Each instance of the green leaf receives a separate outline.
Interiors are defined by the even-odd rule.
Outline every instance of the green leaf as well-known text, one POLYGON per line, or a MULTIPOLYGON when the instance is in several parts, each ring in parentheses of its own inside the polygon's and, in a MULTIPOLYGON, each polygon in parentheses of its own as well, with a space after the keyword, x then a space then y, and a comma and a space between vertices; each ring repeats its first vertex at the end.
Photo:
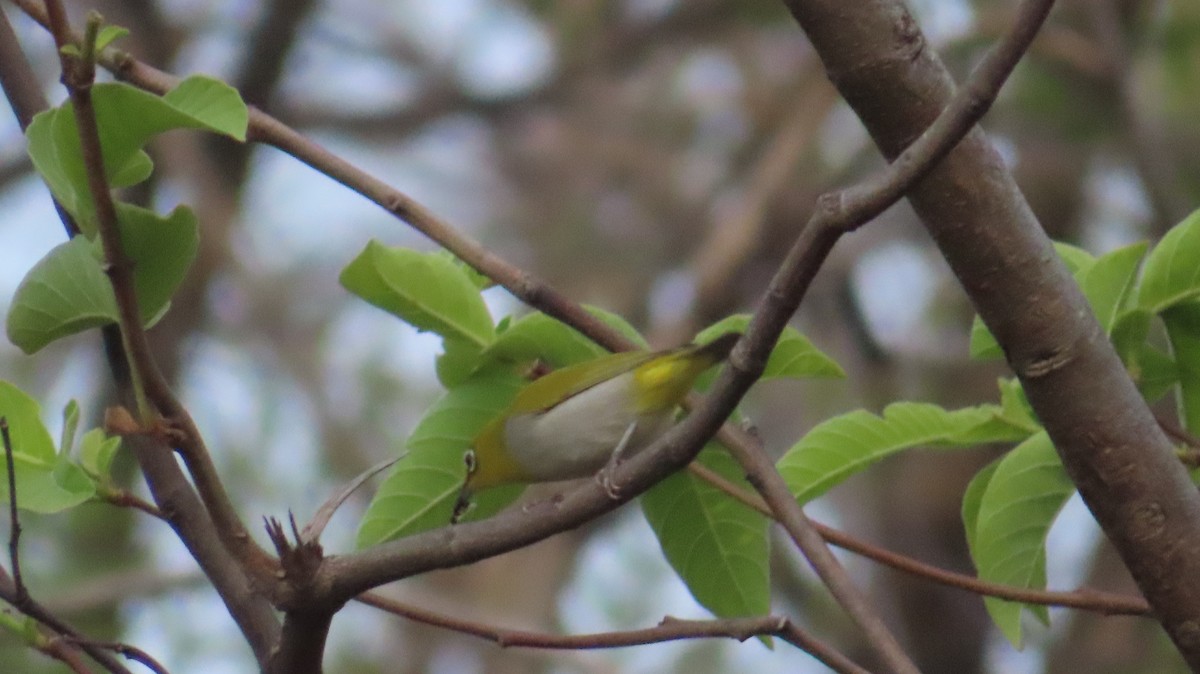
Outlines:
POLYGON ((1003 350, 977 314, 972 321, 969 339, 969 355, 972 359, 981 360, 987 360, 1000 359, 1004 357, 1003 350))
POLYGON ((991 480, 1003 456, 979 470, 969 483, 964 493, 961 508, 965 534, 969 549, 974 549, 979 512, 983 497, 991 480))
POLYGON ((608 354, 607 350, 568 325, 541 312, 533 312, 511 321, 504 330, 498 332, 496 339, 483 353, 483 363, 503 362, 518 365, 527 364, 539 360, 556 369, 608 354))
MULTIPOLYGON (((772 350, 760 381, 778 378, 845 378, 845 372, 834 360, 815 347, 808 338, 789 325, 784 330, 772 350)), ((694 339, 695 343, 707 343, 726 333, 733 332, 744 333, 748 326, 751 316, 747 314, 735 314, 713 324, 698 333, 694 339)))
POLYGON ((1073 276, 1085 271, 1095 262, 1096 258, 1084 249, 1073 245, 1061 242, 1053 242, 1055 251, 1073 276))
POLYGON ((435 253, 423 253, 402 247, 389 248, 373 240, 341 273, 339 281, 348 291, 398 317, 422 331, 432 331, 445 338, 473 344, 480 348, 488 346, 494 338, 495 333, 491 317, 473 281, 453 262, 435 253))
POLYGON ((112 461, 121 444, 120 437, 107 437, 102 429, 97 428, 87 431, 81 440, 80 453, 80 464, 89 474, 98 479, 105 479, 109 477, 112 461))
POLYGON ((497 285, 491 278, 472 267, 449 251, 442 249, 433 253, 450 261, 456 266, 471 280, 473 284, 478 290, 482 291, 497 285))
POLYGON ((28 616, 5 610, 0 612, 0 628, 21 639, 24 644, 32 648, 36 648, 44 644, 46 638, 41 631, 40 624, 28 616))
MULTIPOLYGON (((464 454, 479 431, 489 420, 502 411, 525 381, 517 376, 499 371, 493 371, 476 377, 450 390, 431 406, 408 439, 407 452, 386 477, 369 506, 358 531, 357 546, 361 548, 449 524, 453 509, 465 477, 464 454)), ((468 513, 472 520, 494 512, 515 497, 519 490, 500 488, 483 492, 477 498, 475 508, 468 513)))
MULTIPOLYGON (((6 419, 10 429, 18 508, 34 512, 52 513, 74 506, 90 498, 95 491, 85 475, 82 483, 72 464, 57 454, 51 436, 41 421, 39 404, 15 386, 7 382, 0 381, 0 415, 6 419)), ((9 486, 7 461, 0 447, 0 505, 9 503, 9 486)))
POLYGON ((134 264, 134 279, 140 314, 145 325, 161 314, 184 279, 196 255, 198 247, 198 224, 192 211, 185 206, 178 206, 165 218, 149 210, 128 204, 117 203, 124 250, 134 264))
POLYGON ((815 498, 852 475, 886 457, 912 447, 931 446, 952 448, 975 446, 982 443, 1019 440, 1027 437, 1028 431, 1002 423, 1001 408, 992 404, 949 411, 931 403, 899 402, 888 406, 881 417, 859 410, 835 417, 819 424, 779 459, 777 466, 792 492, 801 503, 815 498))
MULTIPOLYGON (((1003 350, 977 314, 973 320, 970 332, 969 343, 969 354, 972 359, 983 360, 1002 359, 1004 355, 1003 350)), ((1087 273, 1096 260, 1091 254, 1082 249, 1072 245, 1059 242, 1054 242, 1055 251, 1078 282, 1080 276, 1087 273)))
MULTIPOLYGON (((659 483, 641 497, 643 511, 662 547, 665 557, 699 603, 720 618, 766 614, 770 607, 767 518, 686 471, 680 471, 659 483)), ((731 481, 752 491, 737 463, 720 446, 709 443, 696 460, 731 481)))
POLYGON ((1021 384, 1016 378, 1001 378, 998 382, 1001 400, 1001 417, 1011 426, 1025 430, 1029 434, 1033 434, 1043 429, 1026 395, 1021 384))
POLYGON ((57 339, 117 321, 117 311, 115 299, 108 279, 102 270, 91 243, 81 235, 54 248, 29 271, 16 290, 6 320, 6 329, 9 340, 27 354, 32 354, 57 339))
MULTIPOLYGON (((498 328, 495 342, 484 351, 483 364, 502 362, 515 365, 524 365, 539 360, 555 368, 563 367, 608 354, 609 351, 569 325, 541 312, 533 312, 517 318, 506 317, 498 328)), ((642 349, 650 348, 643 336, 621 316, 593 305, 582 305, 585 310, 638 345, 642 349)))
POLYGON ((448 338, 443 340, 443 353, 437 357, 435 368, 439 380, 445 388, 450 389, 467 381, 474 372, 481 366, 483 350, 475 343, 457 339, 448 338))
POLYGON ((79 407, 76 401, 72 398, 64 408, 63 413, 63 427, 59 451, 59 456, 70 456, 71 454, 78 426, 79 416, 79 407))
MULTIPOLYGON (((58 455, 51 437, 41 420, 39 403, 16 386, 6 381, 0 381, 0 416, 6 418, 10 429, 9 433, 15 461, 22 462, 48 470, 52 469, 58 455)), ((0 452, 0 466, 4 463, 0 452)))
MULTIPOLYGON (((28 272, 15 293, 6 323, 9 340, 27 353, 33 353, 55 340, 117 321, 118 311, 109 278, 103 271, 101 245, 79 236, 54 248, 28 272)), ((197 223, 191 211, 182 205, 165 218, 145 209, 118 202, 117 209, 124 248, 133 265, 135 290, 144 324, 163 314, 171 296, 183 280, 195 256, 198 244, 197 223)))
POLYGON ((248 124, 248 109, 236 89, 221 81, 210 77, 193 75, 180 82, 176 87, 162 96, 165 102, 197 124, 211 131, 225 135, 239 141, 245 141, 248 124))
POLYGON ((1149 343, 1148 338, 1154 314, 1144 308, 1134 307, 1121 312, 1111 330, 1111 339, 1114 347, 1143 397, 1149 402, 1157 401, 1179 382, 1179 373, 1174 359, 1149 343))
POLYGON ((135 185, 149 178, 153 171, 153 162, 146 152, 140 150, 129 157, 129 161, 119 167, 115 168, 113 173, 110 177, 110 185, 118 187, 135 185))
POLYGON ((1181 303, 1200 297, 1200 209, 1189 215, 1162 238, 1147 257, 1139 290, 1138 304, 1154 313, 1161 313, 1181 303))
POLYGON ((1139 264, 1148 246, 1145 242, 1139 242, 1110 252, 1096 259, 1094 263, 1079 272, 1076 278, 1106 334, 1111 333, 1132 292, 1139 264))
MULTIPOLYGON (((93 86, 92 94, 100 136, 105 173, 111 187, 125 187, 149 176, 150 162, 142 148, 153 136, 172 129, 187 128, 204 129, 244 140, 248 112, 234 90, 216 80, 202 76, 191 76, 162 98, 123 83, 101 83, 93 86)), ((30 157, 56 197, 77 220, 89 239, 95 232, 95 217, 73 109, 69 102, 37 115, 26 131, 30 157)))
POLYGON ((484 352, 485 362, 505 362, 513 364, 524 364, 539 360, 556 369, 607 354, 607 350, 573 328, 541 312, 532 312, 509 322, 506 329, 498 333, 496 339, 484 352))
POLYGON ((1186 428, 1192 432, 1200 427, 1200 302, 1185 302, 1175 304, 1162 313, 1162 319, 1169 339, 1178 377, 1179 403, 1180 415, 1186 428))
POLYGON ((1129 358, 1145 347, 1154 314, 1142 308, 1132 308, 1120 313, 1111 329, 1111 339, 1116 350, 1124 362, 1129 366, 1129 358))
POLYGON ((619 332, 641 349, 650 349, 649 344, 640 332, 622 316, 597 306, 584 304, 583 308, 606 324, 619 332))
POLYGON ((105 25, 98 31, 95 43, 95 49, 98 53, 116 40, 125 37, 131 32, 127 29, 116 25, 105 25))
POLYGON ((1127 366, 1131 376, 1142 395, 1150 403, 1156 402, 1180 382, 1180 375, 1175 360, 1155 347, 1144 345, 1142 349, 1131 359, 1127 366))
MULTIPOLYGON (((969 528, 974 520, 974 534, 967 536, 980 579, 1019 587, 1043 589, 1046 583, 1045 558, 1045 542, 1047 534, 1065 503, 1075 491, 1047 434, 1040 432, 1017 446, 997 463, 978 502, 977 511, 971 519, 964 503, 964 520, 969 528)), ((1045 622, 1049 617, 1045 607, 1022 604, 986 597, 985 604, 993 620, 1014 646, 1020 648, 1022 644, 1020 614, 1024 606, 1045 622)))
MULTIPOLYGON (((96 492, 95 483, 82 468, 67 457, 60 457, 52 472, 54 488, 37 491, 38 498, 32 501, 22 498, 18 500, 23 508, 33 511, 45 513, 59 512, 80 504, 94 497, 96 492)), ((18 495, 22 496, 28 485, 18 484, 18 495)))

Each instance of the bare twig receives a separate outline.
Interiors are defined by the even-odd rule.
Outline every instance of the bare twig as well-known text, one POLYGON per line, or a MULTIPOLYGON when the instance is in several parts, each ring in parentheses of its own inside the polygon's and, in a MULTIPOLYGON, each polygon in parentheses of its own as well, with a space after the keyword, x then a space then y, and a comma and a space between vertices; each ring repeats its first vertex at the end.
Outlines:
POLYGON ((120 642, 93 641, 81 639, 77 637, 63 637, 67 641, 82 646, 87 643, 93 646, 117 653, 130 660, 138 662, 156 674, 171 674, 165 667, 145 651, 132 645, 120 642))
POLYGON ((2 438, 5 457, 10 514, 9 556, 12 576, 15 588, 17 604, 23 604, 28 598, 28 593, 23 581, 20 567, 19 544, 21 528, 18 509, 14 454, 7 417, 0 416, 0 434, 2 438))
POLYGON ((513 647, 562 650, 607 649, 689 639, 712 638, 729 638, 743 641, 756 636, 776 636, 805 651, 834 671, 841 673, 867 674, 867 671, 783 617, 771 616, 706 620, 684 620, 666 616, 656 627, 615 632, 574 635, 558 635, 522 630, 509 629, 447 615, 403 603, 374 592, 366 592, 355 598, 359 602, 411 620, 488 640, 503 648, 513 647))
POLYGON ((63 663, 75 674, 89 674, 93 671, 85 660, 83 651, 63 639, 55 637, 48 637, 36 646, 37 650, 63 663))
MULTIPOLYGON (((14 581, 8 573, 0 569, 0 599, 10 603, 23 614, 37 621, 57 635, 69 640, 60 643, 69 644, 78 643, 78 649, 82 650, 112 674, 131 674, 131 672, 106 649, 91 643, 80 632, 48 610, 27 594, 23 598, 19 597, 14 581)), ((64 645, 64 648, 74 648, 74 645, 64 645)))
POLYGON ((1158 425, 1170 438, 1192 449, 1200 449, 1200 440, 1178 424, 1160 415, 1156 415, 1155 418, 1158 425))
POLYGON ((145 513, 160 520, 167 520, 166 516, 158 506, 141 498, 127 490, 113 487, 108 487, 98 491, 97 496, 106 502, 119 507, 128 507, 145 513))
MULTIPOLYGON (((1085 588, 1071 592, 1036 590, 990 582, 971 576, 946 570, 871 544, 844 532, 814 520, 812 524, 826 542, 900 571, 944 585, 964 590, 982 596, 989 596, 1016 602, 1081 609, 1108 615, 1148 616, 1150 609, 1144 599, 1085 588)), ((698 462, 694 462, 687 467, 689 472, 743 504, 768 517, 774 518, 774 513, 758 494, 749 492, 698 462)))
POLYGON ((325 501, 309 523, 307 523, 299 535, 299 540, 306 541, 317 541, 329 521, 340 506, 360 487, 369 479, 391 466, 401 459, 403 455, 381 462, 363 472, 352 480, 340 490, 325 501))

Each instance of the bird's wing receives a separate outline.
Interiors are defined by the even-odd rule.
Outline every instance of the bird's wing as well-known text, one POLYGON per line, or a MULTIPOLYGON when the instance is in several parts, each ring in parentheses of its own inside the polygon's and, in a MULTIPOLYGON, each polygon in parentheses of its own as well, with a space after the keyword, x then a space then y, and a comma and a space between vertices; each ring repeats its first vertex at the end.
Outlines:
POLYGON ((617 376, 661 355, 661 352, 631 351, 613 354, 556 370, 549 373, 527 385, 517 393, 510 410, 517 414, 542 412, 598 384, 617 376))

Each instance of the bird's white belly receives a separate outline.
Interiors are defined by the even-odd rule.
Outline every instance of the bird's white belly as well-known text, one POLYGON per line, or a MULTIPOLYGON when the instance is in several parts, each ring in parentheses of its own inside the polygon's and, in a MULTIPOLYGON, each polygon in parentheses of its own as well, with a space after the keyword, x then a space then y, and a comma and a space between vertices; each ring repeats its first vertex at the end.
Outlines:
POLYGON ((506 442, 512 457, 526 469, 534 480, 543 481, 573 479, 594 474, 605 465, 631 425, 636 421, 637 425, 623 453, 627 457, 646 447, 669 428, 673 420, 673 411, 651 415, 638 415, 633 405, 633 374, 627 373, 597 385, 572 397, 551 409, 541 413, 520 415, 509 420, 505 427, 506 442))

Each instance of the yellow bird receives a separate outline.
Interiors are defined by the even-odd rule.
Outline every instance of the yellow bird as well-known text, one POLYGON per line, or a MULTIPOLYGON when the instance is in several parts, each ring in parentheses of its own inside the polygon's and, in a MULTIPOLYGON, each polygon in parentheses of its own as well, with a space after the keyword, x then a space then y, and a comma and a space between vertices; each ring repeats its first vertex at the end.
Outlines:
POLYGON ((595 474, 612 494, 616 491, 609 478, 616 464, 651 444, 673 425, 676 409, 689 392, 700 374, 726 358, 741 334, 729 332, 704 345, 693 344, 661 352, 634 351, 611 354, 554 371, 524 386, 507 409, 486 424, 465 454, 467 475, 454 511, 455 522, 467 511, 473 494, 486 488, 508 484, 568 480, 595 474))

